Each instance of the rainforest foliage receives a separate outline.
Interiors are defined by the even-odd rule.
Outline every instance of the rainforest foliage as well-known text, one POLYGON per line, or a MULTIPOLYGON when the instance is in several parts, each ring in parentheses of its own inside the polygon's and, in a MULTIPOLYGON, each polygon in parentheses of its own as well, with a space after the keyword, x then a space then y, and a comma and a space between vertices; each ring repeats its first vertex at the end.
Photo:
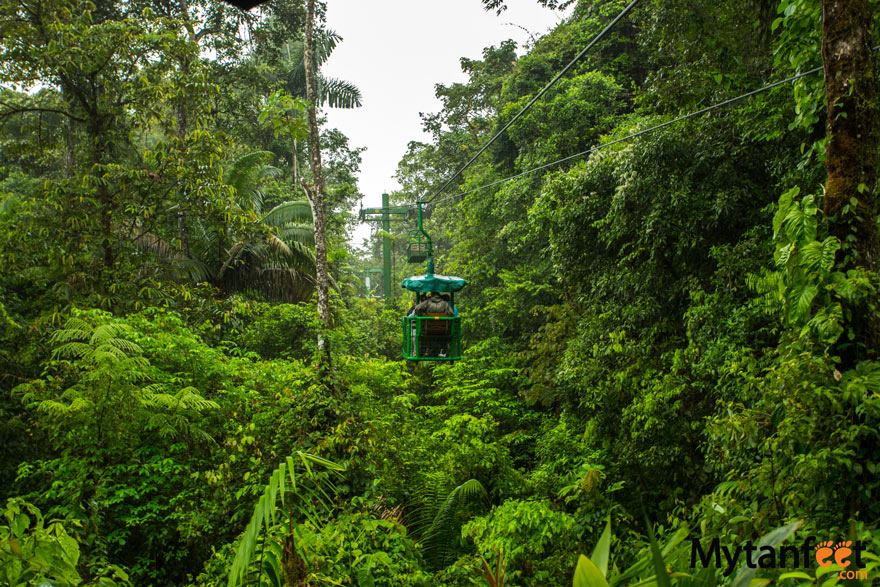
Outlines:
MULTIPOLYGON (((768 569, 692 567, 694 542, 738 547, 749 541, 864 540, 866 584, 880 575, 880 318, 877 237, 876 139, 856 181, 834 183, 835 206, 825 206, 829 125, 841 123, 864 85, 835 100, 831 123, 821 73, 583 155, 578 154, 824 64, 822 45, 840 41, 854 23, 823 31, 823 0, 644 0, 425 210, 440 273, 460 275, 471 283, 457 299, 463 322, 465 356, 455 364, 408 364, 400 358, 400 319, 412 301, 394 290, 388 304, 364 293, 363 270, 380 265, 381 237, 392 240, 394 282, 423 269, 405 262, 406 224, 378 234, 364 251, 351 245, 361 149, 326 124, 320 134, 331 289, 329 331, 316 312, 314 211, 302 189, 311 182, 305 91, 305 1, 275 0, 250 14, 213 0, 13 0, 0 3, 0 555, 0 583, 12 585, 539 585, 726 584, 844 584, 815 561, 768 569), (332 369, 318 369, 318 339, 330 343, 332 369)), ((548 9, 569 8, 564 22, 523 48, 508 40, 460 63, 467 81, 435 86, 442 109, 422 116, 430 142, 411 142, 398 167, 395 206, 428 198, 630 2, 619 0, 544 1, 548 9)), ((320 75, 320 67, 342 39, 325 25, 319 3, 312 57, 319 109, 360 106, 356 85, 320 75)), ((862 41, 877 45, 880 2, 852 1, 866 10, 862 41)), ((504 11, 503 0, 483 0, 486 9, 504 11)), ((877 122, 876 103, 863 118, 877 122)))

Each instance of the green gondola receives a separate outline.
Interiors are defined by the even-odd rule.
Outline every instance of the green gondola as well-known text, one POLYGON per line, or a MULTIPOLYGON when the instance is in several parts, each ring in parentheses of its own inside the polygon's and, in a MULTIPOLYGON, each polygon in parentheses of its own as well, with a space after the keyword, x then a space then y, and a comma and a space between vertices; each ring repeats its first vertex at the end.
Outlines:
POLYGON ((420 228, 409 232, 407 243, 407 261, 410 263, 420 263, 425 262, 432 253, 431 248, 431 242, 429 237, 420 228))
POLYGON ((457 307, 453 295, 466 286, 467 282, 457 276, 435 275, 430 238, 422 227, 422 205, 420 201, 418 218, 419 226, 418 230, 413 232, 424 238, 422 245, 427 266, 425 275, 412 276, 402 281, 401 286, 414 293, 414 302, 409 312, 402 320, 402 353, 404 358, 415 361, 453 361, 461 359, 461 325, 457 307), (444 311, 430 311, 429 305, 435 308, 446 306, 444 311), (431 294, 436 294, 429 302, 426 297, 431 294))

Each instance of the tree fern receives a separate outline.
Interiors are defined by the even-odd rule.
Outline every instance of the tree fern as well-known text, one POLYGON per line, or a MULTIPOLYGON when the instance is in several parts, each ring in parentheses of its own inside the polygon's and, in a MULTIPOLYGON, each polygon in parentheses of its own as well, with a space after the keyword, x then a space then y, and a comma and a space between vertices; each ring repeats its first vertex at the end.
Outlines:
POLYGON ((185 387, 175 394, 163 393, 158 386, 148 386, 142 390, 141 404, 145 407, 151 408, 146 424, 147 428, 156 429, 161 437, 176 439, 185 436, 194 441, 206 442, 213 442, 213 438, 209 434, 193 423, 193 415, 206 410, 219 409, 219 404, 201 396, 194 387, 185 387))
POLYGON ((192 423, 199 412, 218 408, 218 404, 201 396, 196 389, 188 386, 173 393, 158 384, 150 383, 151 367, 140 346, 129 338, 134 334, 127 324, 106 314, 94 311, 69 318, 64 327, 52 333, 54 367, 63 370, 77 378, 73 384, 65 388, 58 387, 65 378, 51 378, 33 381, 15 389, 23 395, 23 400, 41 414, 72 430, 83 444, 101 446, 103 438, 111 429, 130 431, 134 422, 136 428, 156 429, 162 437, 178 437, 184 435, 193 440, 210 440, 207 435, 192 423))

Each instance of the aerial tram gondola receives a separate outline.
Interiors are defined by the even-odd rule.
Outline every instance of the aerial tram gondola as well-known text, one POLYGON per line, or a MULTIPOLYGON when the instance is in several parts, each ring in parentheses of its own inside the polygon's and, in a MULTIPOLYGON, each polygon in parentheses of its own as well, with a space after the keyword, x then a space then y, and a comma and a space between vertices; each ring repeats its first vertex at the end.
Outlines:
POLYGON ((404 358, 414 361, 453 361, 461 359, 461 325, 454 295, 468 284, 460 277, 434 274, 431 238, 423 228, 422 217, 422 202, 418 202, 418 228, 409 233, 407 245, 407 260, 411 263, 426 263, 426 274, 408 277, 402 281, 401 286, 414 294, 414 303, 408 314, 403 317, 402 329, 403 339, 402 350, 404 358), (428 311, 429 306, 442 307, 441 299, 446 302, 445 311, 428 311))

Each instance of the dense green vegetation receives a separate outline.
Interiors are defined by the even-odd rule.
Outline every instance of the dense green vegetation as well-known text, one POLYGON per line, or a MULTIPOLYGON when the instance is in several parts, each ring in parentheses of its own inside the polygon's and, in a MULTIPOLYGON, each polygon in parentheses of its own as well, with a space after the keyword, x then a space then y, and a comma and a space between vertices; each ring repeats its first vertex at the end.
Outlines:
MULTIPOLYGON (((749 541, 863 540, 870 583, 877 578, 880 549, 880 279, 877 271, 876 120, 863 139, 872 152, 849 193, 834 182, 827 193, 828 125, 846 118, 853 92, 832 101, 841 112, 828 124, 823 74, 811 75, 740 102, 505 182, 494 183, 824 64, 821 0, 645 0, 455 181, 428 211, 439 272, 463 276, 464 358, 453 364, 408 364, 400 359, 400 318, 411 301, 395 294, 390 303, 359 297, 358 271, 376 262, 349 245, 361 152, 339 131, 325 127, 320 134, 331 288, 329 331, 316 312, 316 239, 303 185, 314 185, 306 121, 305 1, 275 0, 253 15, 213 1, 14 0, 0 4, 0 564, 0 585, 543 585, 727 585, 740 567, 691 568, 693 540, 736 547, 749 541), (322 336, 334 359, 319 368, 322 336), (846 198, 830 209, 826 194, 846 198)), ((628 3, 621 0, 543 1, 547 6, 574 5, 571 17, 527 48, 507 41, 461 63, 469 81, 436 87, 444 108, 423 117, 430 143, 412 142, 398 168, 397 205, 427 198, 511 118, 628 3)), ((785 585, 846 583, 814 564, 757 570, 758 579, 785 585)), ((356 86, 316 74, 320 107, 357 107, 362 99, 356 86)), ((403 256, 407 225, 392 225, 396 280, 421 270, 403 256)), ((317 69, 342 39, 322 26, 320 4, 312 63, 317 69)), ((501 0, 483 0, 487 9, 504 9, 501 0)))

